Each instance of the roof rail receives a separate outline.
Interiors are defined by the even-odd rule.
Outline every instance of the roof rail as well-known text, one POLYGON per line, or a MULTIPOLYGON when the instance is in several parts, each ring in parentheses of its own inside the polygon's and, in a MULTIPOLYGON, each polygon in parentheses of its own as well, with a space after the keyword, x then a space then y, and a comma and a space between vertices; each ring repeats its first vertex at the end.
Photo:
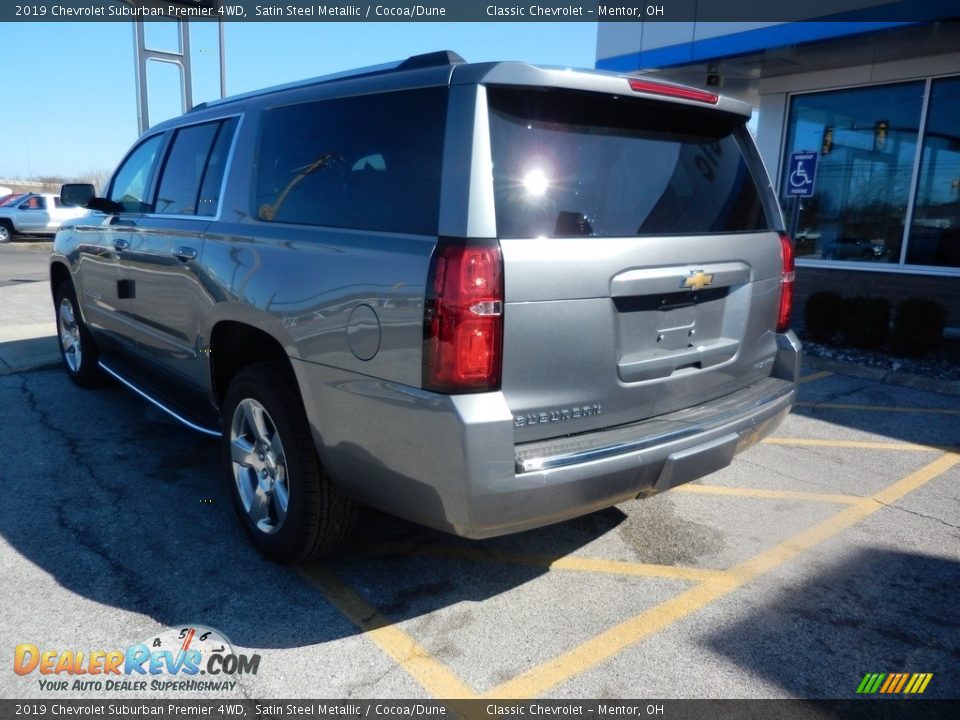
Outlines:
POLYGON ((371 76, 396 71, 402 71, 459 64, 466 62, 457 52, 445 50, 411 56, 403 61, 396 61, 354 69, 288 83, 201 103, 191 108, 188 113, 241 100, 291 89, 323 84, 338 80, 371 76))

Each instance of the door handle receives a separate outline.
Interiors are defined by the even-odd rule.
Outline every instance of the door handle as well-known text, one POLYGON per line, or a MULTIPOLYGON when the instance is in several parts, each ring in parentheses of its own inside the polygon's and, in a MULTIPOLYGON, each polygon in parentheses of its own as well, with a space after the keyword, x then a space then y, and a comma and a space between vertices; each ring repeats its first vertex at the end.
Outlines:
POLYGON ((114 247, 117 251, 121 251, 126 250, 129 246, 129 240, 122 238, 118 238, 114 240, 114 247))
POLYGON ((197 253, 196 249, 188 247, 180 247, 173 251, 174 256, 185 262, 193 260, 197 257, 197 253))

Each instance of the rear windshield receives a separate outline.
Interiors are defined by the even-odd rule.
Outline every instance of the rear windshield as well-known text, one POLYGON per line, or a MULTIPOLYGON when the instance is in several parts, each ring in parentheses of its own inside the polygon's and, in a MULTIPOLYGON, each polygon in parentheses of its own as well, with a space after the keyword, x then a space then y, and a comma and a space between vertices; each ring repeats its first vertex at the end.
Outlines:
POLYGON ((753 232, 771 229, 756 182, 743 152, 748 141, 743 118, 718 111, 576 91, 492 87, 488 89, 498 235, 508 238, 654 235, 753 232))

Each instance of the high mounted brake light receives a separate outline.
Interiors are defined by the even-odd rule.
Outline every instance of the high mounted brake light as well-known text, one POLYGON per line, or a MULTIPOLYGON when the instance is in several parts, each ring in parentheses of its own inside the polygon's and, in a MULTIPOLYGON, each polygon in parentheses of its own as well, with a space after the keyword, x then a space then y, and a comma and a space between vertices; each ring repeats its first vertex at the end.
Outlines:
POLYGON ((719 95, 710 92, 693 88, 672 85, 634 78, 628 78, 630 88, 636 92, 640 92, 679 98, 716 105, 719 100, 719 95))
POLYGON ((499 389, 501 380, 503 316, 503 260, 497 240, 479 241, 440 241, 431 261, 424 311, 423 384, 426 389, 448 393, 489 391, 499 389))

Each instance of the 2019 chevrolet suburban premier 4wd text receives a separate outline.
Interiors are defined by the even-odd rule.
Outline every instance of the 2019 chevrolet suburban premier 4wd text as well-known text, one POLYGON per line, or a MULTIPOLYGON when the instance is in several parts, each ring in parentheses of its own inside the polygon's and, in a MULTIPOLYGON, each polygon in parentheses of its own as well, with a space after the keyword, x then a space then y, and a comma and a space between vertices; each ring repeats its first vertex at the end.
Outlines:
POLYGON ((520 63, 467 64, 451 53, 436 53, 380 68, 284 86, 206 104, 146 132, 121 163, 101 199, 87 186, 64 186, 64 200, 81 200, 94 211, 57 234, 50 271, 64 364, 73 381, 86 387, 107 373, 199 431, 221 437, 224 469, 238 515, 259 550, 278 560, 305 559, 336 546, 360 502, 460 536, 483 538, 552 523, 675 486, 716 470, 775 428, 794 402, 800 344, 788 329, 794 260, 773 192, 747 129, 748 106, 708 92, 634 77, 538 68, 520 63))

